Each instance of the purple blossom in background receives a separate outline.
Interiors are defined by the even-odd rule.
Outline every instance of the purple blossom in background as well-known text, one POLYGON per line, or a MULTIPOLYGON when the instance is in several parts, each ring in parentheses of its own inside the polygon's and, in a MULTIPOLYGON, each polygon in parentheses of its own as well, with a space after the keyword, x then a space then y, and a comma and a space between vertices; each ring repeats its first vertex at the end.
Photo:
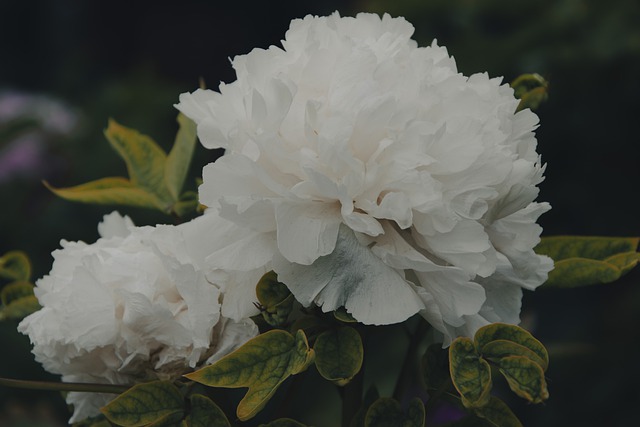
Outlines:
POLYGON ((42 169, 51 162, 45 160, 49 138, 69 135, 76 128, 78 121, 78 115, 61 102, 43 95, 34 95, 12 91, 0 92, 0 184, 6 183, 19 176, 25 176, 42 175, 42 169))

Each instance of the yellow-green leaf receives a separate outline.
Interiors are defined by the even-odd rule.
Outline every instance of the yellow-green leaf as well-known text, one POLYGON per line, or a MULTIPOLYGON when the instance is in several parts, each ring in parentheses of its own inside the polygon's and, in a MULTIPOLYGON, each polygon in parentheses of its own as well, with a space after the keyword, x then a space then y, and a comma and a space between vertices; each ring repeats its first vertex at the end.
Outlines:
POLYGON ((551 257, 555 262, 555 268, 549 273, 549 277, 543 286, 548 287, 573 287, 613 282, 629 271, 640 262, 640 254, 636 252, 640 238, 598 237, 572 236, 554 236, 544 238, 535 249, 537 253, 551 257))
POLYGON ((190 397, 191 405, 191 412, 188 418, 188 424, 192 427, 231 427, 231 426, 225 414, 210 398, 200 394, 195 394, 190 397))
POLYGON ((517 356, 501 358, 497 363, 501 373, 505 376, 510 387, 517 395, 524 398, 532 403, 540 403, 547 399, 549 396, 543 370, 540 365, 525 357, 517 356))
POLYGON ((108 420, 118 425, 128 427, 138 427, 161 421, 166 417, 173 414, 181 414, 184 409, 183 399, 178 388, 168 381, 156 381, 138 384, 116 398, 101 410, 108 420))
POLYGON ((175 427, 183 422, 184 414, 181 410, 180 412, 176 412, 170 413, 153 422, 146 425, 145 427, 175 427))
POLYGON ((182 194, 179 200, 172 205, 171 209, 177 216, 181 218, 190 215, 194 213, 198 210, 199 202, 197 193, 193 191, 189 191, 182 194))
POLYGON ((23 251, 9 251, 0 258, 0 277, 11 280, 28 281, 31 275, 31 265, 28 257, 23 251))
POLYGON ((488 404, 475 410, 476 415, 483 418, 495 427, 522 427, 522 424, 508 406, 501 400, 492 396, 488 404))
POLYGON ((12 301, 7 305, 0 308, 0 320, 12 319, 15 320, 20 320, 28 315, 37 311, 41 308, 36 297, 32 295, 19 298, 12 301))
POLYGON ((363 347, 361 337, 357 330, 351 327, 342 327, 326 331, 319 335, 315 342, 314 349, 316 354, 315 363, 319 373, 326 379, 331 381, 340 386, 345 386, 360 371, 363 361, 363 347))
POLYGON ((174 144, 165 162, 165 177, 166 185, 173 199, 178 199, 188 172, 196 142, 196 124, 192 120, 180 113, 177 118, 179 129, 175 139, 174 144))
POLYGON ((511 86, 514 90, 514 96, 521 100, 516 110, 519 111, 529 107, 532 111, 538 108, 541 103, 547 100, 548 96, 548 82, 543 77, 538 74, 532 73, 534 74, 524 74, 515 79, 511 84, 511 86))
POLYGON ((472 340, 465 337, 460 337, 453 341, 449 349, 449 362, 451 378, 456 389, 461 396, 463 405, 468 408, 475 408, 483 406, 488 403, 492 385, 491 376, 491 372, 489 364, 479 356, 472 340))
POLYGON ((281 418, 268 423, 269 424, 262 424, 258 427, 307 427, 307 426, 299 422, 289 418, 281 418))
POLYGON ((237 350, 215 363, 185 376, 190 379, 208 386, 232 388, 248 387, 248 391, 239 404, 237 410, 237 417, 243 421, 250 419, 258 413, 273 395, 282 382, 290 376, 302 372, 313 362, 314 352, 309 346, 304 332, 298 330, 295 337, 284 330, 271 330, 250 340, 237 350))
MULTIPOLYGON (((493 341, 504 340, 513 342, 530 350, 538 356, 541 360, 535 360, 545 371, 549 363, 549 357, 546 348, 534 337, 527 331, 517 326, 503 323, 492 323, 481 328, 475 333, 474 341, 476 349, 480 354, 484 355, 486 351, 485 346, 493 341)), ((496 351, 496 346, 492 349, 496 351)))
POLYGON ((64 199, 77 202, 106 205, 110 205, 114 204, 148 208, 153 208, 165 211, 167 205, 161 201, 158 197, 142 188, 136 186, 127 179, 118 177, 107 177, 76 186, 64 188, 54 188, 45 181, 44 184, 48 189, 58 196, 64 199))
POLYGON ((339 307, 338 309, 333 312, 335 319, 336 319, 344 323, 357 323, 357 320, 349 313, 348 313, 344 307, 339 307))
POLYGON ((364 427, 423 427, 425 422, 425 409, 423 403, 418 399, 413 399, 410 403, 406 413, 402 409, 401 405, 396 400, 389 398, 380 398, 371 405, 366 413, 364 427))
POLYGON ((133 185, 146 190, 168 204, 177 199, 171 196, 165 181, 165 167, 167 156, 163 149, 149 137, 141 134, 137 131, 120 125, 111 119, 105 132, 106 138, 126 163, 129 177, 133 185))
POLYGON ((34 285, 30 282, 19 280, 21 281, 16 281, 4 286, 0 292, 0 300, 2 303, 2 305, 8 305, 12 302, 21 298, 34 295, 34 285))
POLYGON ((548 367, 548 362, 542 358, 536 353, 530 349, 524 346, 508 340, 496 340, 488 343, 483 347, 482 356, 484 358, 491 361, 496 362, 505 357, 516 356, 520 356, 525 357, 534 362, 540 365, 544 372, 548 367))
POLYGON ((285 323, 289 315, 293 308, 294 297, 286 286, 282 283, 278 281, 276 273, 270 270, 260 279, 256 287, 256 295, 261 306, 261 312, 263 317, 268 324, 272 326, 280 326, 285 323))

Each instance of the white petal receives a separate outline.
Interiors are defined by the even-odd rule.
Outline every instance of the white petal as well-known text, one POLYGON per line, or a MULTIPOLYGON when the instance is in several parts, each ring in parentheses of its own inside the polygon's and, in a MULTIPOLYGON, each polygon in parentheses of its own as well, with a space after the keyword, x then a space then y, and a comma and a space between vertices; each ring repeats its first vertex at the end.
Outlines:
POLYGON ((341 220, 339 205, 320 202, 281 202, 276 207, 277 234, 278 248, 283 256, 291 262, 307 265, 312 263, 319 257, 331 253, 334 249, 341 220))
POLYGON ((288 286, 298 301, 307 306, 314 303, 322 307, 325 312, 344 307, 359 321, 366 324, 390 324, 404 321, 424 307, 408 282, 395 270, 385 264, 366 247, 360 244, 353 232, 345 226, 341 226, 335 250, 329 255, 319 258, 312 264, 307 266, 289 262, 282 257, 275 257, 274 262, 274 270, 278 273, 279 279, 288 286))
POLYGON ((103 221, 98 224, 98 231, 101 237, 105 238, 118 237, 125 237, 129 235, 134 227, 135 227, 130 217, 126 216, 122 216, 116 211, 113 212, 104 216, 103 221))

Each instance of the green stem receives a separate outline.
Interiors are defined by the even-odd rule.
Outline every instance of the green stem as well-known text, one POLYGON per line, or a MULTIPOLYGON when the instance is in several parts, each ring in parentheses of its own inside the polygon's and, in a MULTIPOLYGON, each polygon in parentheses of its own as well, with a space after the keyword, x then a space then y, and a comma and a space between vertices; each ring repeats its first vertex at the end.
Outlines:
POLYGON ((427 322, 422 319, 421 318, 414 332, 409 338, 409 345, 406 352, 404 361, 394 389, 393 396, 396 400, 401 401, 402 395, 414 379, 417 371, 416 367, 417 359, 416 354, 415 354, 430 326, 427 322))
POLYGON ((342 414, 341 423, 342 427, 348 427, 362 404, 363 380, 364 375, 362 369, 347 385, 346 385, 341 389, 342 405, 342 414))
POLYGON ((88 383, 65 383, 38 381, 18 380, 14 379, 0 378, 0 385, 8 387, 17 388, 56 391, 90 392, 103 393, 120 394, 128 390, 132 386, 124 385, 88 383))

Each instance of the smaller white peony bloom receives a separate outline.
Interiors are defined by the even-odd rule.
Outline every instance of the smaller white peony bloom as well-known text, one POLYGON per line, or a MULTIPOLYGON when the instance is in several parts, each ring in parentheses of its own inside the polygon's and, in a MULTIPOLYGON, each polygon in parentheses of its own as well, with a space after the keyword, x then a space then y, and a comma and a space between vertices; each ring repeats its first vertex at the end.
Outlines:
MULTIPOLYGON (((220 86, 220 91, 201 90, 181 95, 177 108, 197 123, 199 139, 206 148, 226 148, 226 154, 204 168, 199 200, 223 218, 229 239, 217 239, 218 247, 206 260, 210 268, 253 275, 259 269, 273 269, 301 303, 320 305, 325 312, 344 306, 356 319, 369 325, 401 322, 418 312, 443 334, 445 345, 458 335, 472 336, 479 327, 492 322, 518 323, 522 289, 533 290, 545 281, 553 261, 533 253, 542 229, 535 222, 551 206, 535 201, 544 170, 536 150, 537 115, 528 110, 515 112, 518 102, 509 86, 484 74, 462 75, 443 46, 419 47, 411 37, 414 27, 402 18, 361 13, 354 17, 327 16, 293 20, 280 48, 258 49, 232 59, 238 80, 220 86)), ((255 298, 249 284, 235 284, 234 303, 248 313, 255 298)))
MULTIPOLYGON (((201 230, 212 217, 202 217, 178 226, 135 227, 130 219, 113 211, 98 227, 101 238, 92 244, 62 241, 62 248, 53 252, 54 262, 50 273, 36 282, 35 293, 43 308, 24 319, 17 329, 30 337, 36 358, 49 372, 60 374, 65 382, 132 384, 144 380, 174 378, 201 365, 211 363, 237 348, 259 332, 251 320, 237 317, 237 321, 220 315, 222 291, 206 279, 203 267, 208 241, 201 238, 201 230)), ((66 401, 74 406, 73 422, 99 414, 99 409, 116 396, 108 394, 71 392, 66 401)))

